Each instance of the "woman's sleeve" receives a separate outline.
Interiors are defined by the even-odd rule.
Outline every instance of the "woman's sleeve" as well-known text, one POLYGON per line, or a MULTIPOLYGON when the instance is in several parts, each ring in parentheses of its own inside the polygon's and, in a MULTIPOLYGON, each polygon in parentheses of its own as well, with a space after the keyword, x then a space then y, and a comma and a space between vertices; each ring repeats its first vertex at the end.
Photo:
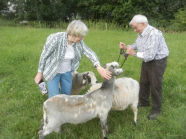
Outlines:
POLYGON ((40 57, 39 64, 38 72, 43 73, 44 68, 46 64, 46 59, 47 61, 48 57, 50 57, 52 53, 53 53, 57 42, 55 37, 53 35, 49 35, 51 36, 47 37, 47 39, 43 49, 40 57))

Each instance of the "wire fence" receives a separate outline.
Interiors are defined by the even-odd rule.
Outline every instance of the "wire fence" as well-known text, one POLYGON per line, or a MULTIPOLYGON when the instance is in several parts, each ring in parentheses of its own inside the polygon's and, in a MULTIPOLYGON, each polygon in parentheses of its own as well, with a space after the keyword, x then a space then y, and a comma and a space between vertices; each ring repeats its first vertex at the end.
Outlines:
MULTIPOLYGON (((60 21, 61 22, 53 21, 30 21, 20 22, 16 22, 9 20, 1 20, 0 18, 0 26, 15 27, 25 27, 42 28, 57 28, 66 29, 69 23, 70 22, 60 21)), ((120 25, 116 23, 109 23, 102 21, 97 22, 87 21, 83 21, 87 26, 89 29, 106 30, 128 30, 129 28, 129 26, 120 25)))

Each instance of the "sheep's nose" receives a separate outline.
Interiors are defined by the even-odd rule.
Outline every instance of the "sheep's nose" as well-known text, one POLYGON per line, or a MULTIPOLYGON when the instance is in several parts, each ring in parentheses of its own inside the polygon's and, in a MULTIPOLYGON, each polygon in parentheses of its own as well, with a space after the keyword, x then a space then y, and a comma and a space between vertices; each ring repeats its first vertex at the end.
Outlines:
POLYGON ((98 83, 98 81, 95 82, 98 83))

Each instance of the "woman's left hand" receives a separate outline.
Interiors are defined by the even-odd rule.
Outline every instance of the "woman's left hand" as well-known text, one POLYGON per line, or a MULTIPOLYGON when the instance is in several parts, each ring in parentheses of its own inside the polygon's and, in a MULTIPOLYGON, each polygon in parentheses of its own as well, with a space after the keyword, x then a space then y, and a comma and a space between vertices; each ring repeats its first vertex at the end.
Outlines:
POLYGON ((97 69, 98 73, 100 74, 102 78, 109 80, 111 77, 111 72, 107 70, 100 66, 98 66, 97 69))

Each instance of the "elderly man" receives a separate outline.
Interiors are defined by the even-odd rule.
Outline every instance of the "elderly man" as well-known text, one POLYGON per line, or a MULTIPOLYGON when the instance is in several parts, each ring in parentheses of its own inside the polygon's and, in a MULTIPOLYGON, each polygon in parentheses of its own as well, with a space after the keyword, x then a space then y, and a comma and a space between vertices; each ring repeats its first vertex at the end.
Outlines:
POLYGON ((134 44, 126 46, 123 42, 120 42, 119 46, 121 49, 125 49, 127 50, 127 54, 140 58, 143 62, 142 63, 140 79, 140 83, 139 102, 138 107, 149 107, 150 103, 149 98, 150 98, 150 94, 151 92, 152 108, 152 113, 147 117, 150 119, 154 119, 161 113, 161 109, 162 103, 161 105, 162 95, 162 84, 163 76, 167 63, 167 58, 169 54, 169 51, 164 38, 162 32, 154 27, 148 24, 148 22, 147 18, 143 15, 135 15, 129 24, 130 25, 131 25, 134 31, 138 33, 138 36, 136 41, 134 44), (136 50, 138 51, 133 51, 136 50))

